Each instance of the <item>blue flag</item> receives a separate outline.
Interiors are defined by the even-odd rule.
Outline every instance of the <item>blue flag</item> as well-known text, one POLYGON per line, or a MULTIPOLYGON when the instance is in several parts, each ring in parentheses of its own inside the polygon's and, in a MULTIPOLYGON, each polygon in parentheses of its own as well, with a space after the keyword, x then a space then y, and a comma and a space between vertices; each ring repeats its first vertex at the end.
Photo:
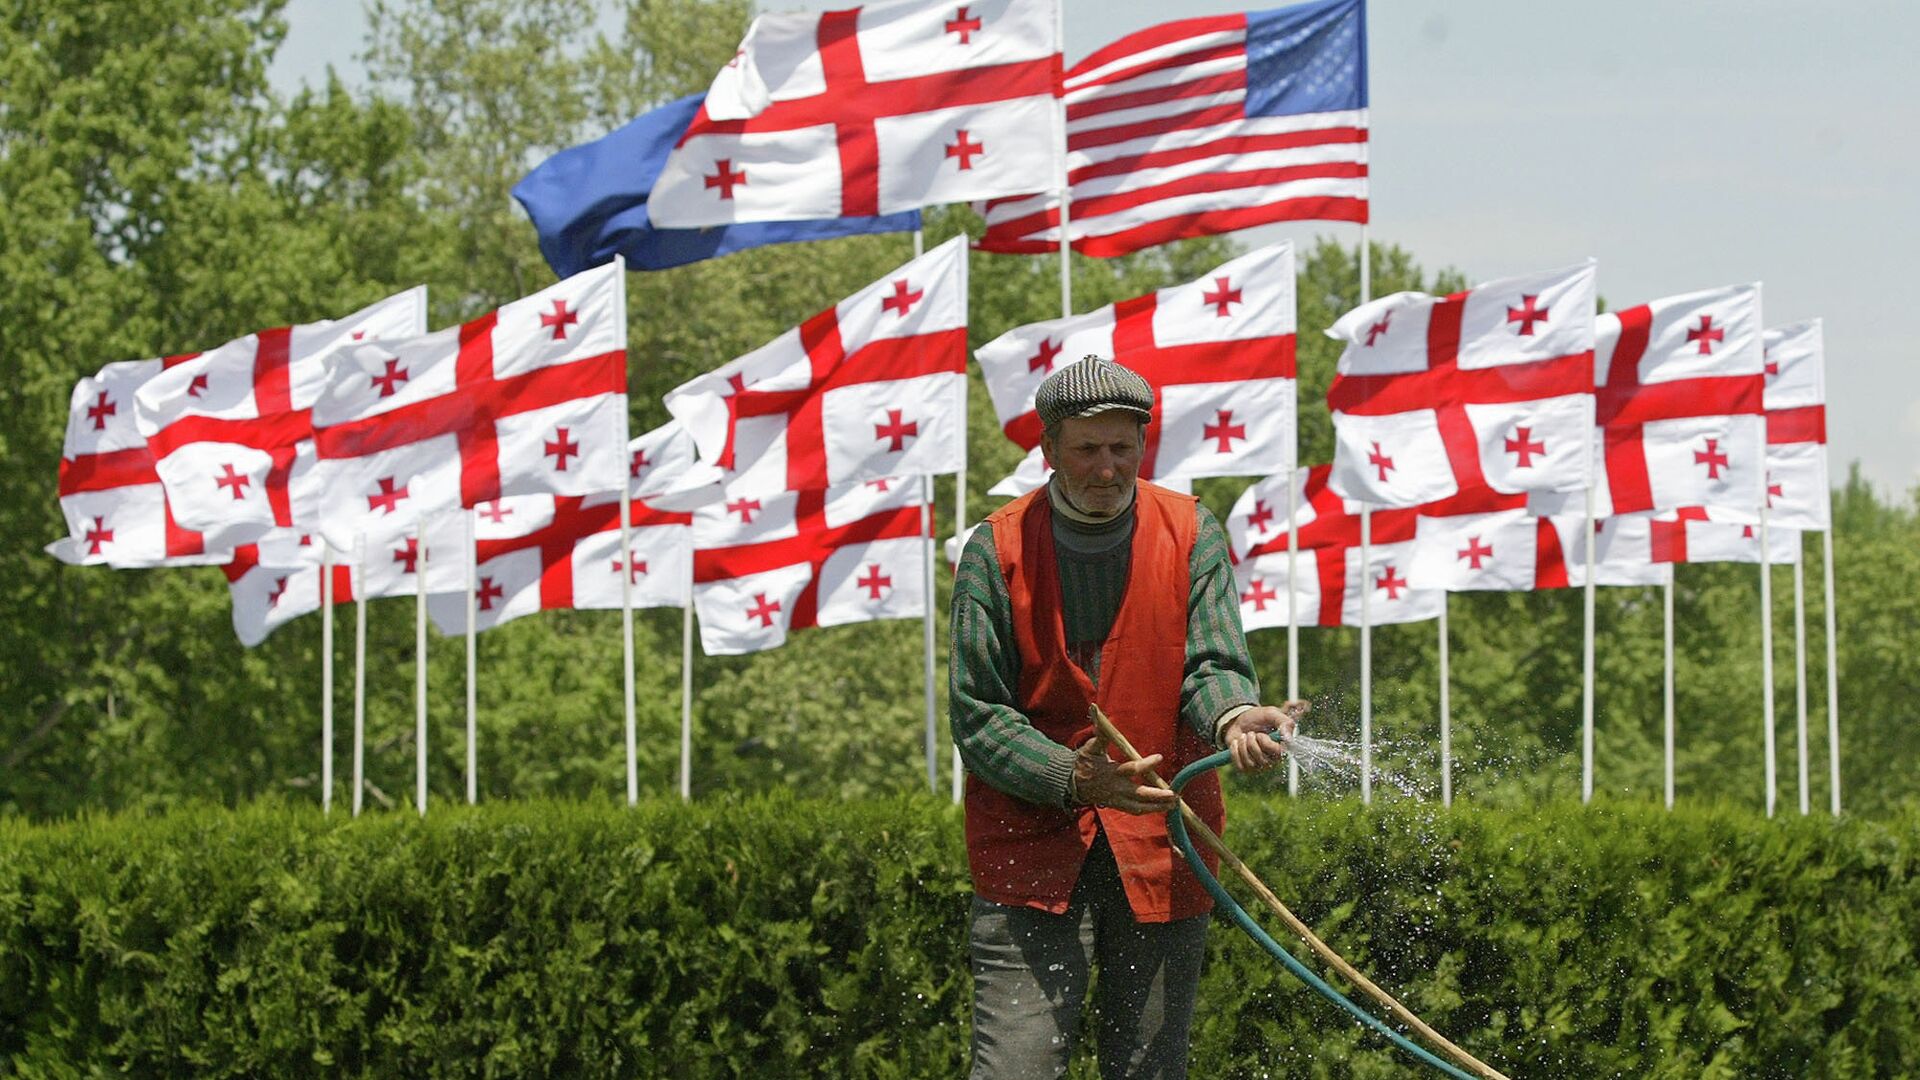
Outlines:
POLYGON ((536 167, 512 189, 538 230, 540 250, 561 279, 624 255, 632 269, 664 269, 769 244, 917 229, 921 223, 918 210, 883 216, 740 224, 694 229, 660 229, 650 223, 646 202, 669 154, 698 111, 704 96, 693 94, 647 113, 600 139, 559 152, 536 167))

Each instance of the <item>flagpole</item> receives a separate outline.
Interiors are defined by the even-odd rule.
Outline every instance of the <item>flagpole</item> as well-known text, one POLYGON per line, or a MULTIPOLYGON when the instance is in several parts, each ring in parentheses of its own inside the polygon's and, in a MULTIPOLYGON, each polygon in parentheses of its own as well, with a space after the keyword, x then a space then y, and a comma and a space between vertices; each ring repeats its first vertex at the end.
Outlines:
MULTIPOLYGON (((1298 616, 1296 596, 1297 582, 1297 519, 1296 506, 1298 494, 1299 470, 1297 466, 1297 450, 1298 436, 1296 423, 1295 444, 1295 466, 1289 469, 1287 519, 1288 538, 1287 655, 1287 683, 1286 696, 1288 701, 1297 700, 1299 691, 1298 616)), ((1288 772, 1288 794, 1297 797, 1299 788, 1299 766, 1294 756, 1290 753, 1287 758, 1288 772)))
MULTIPOLYGON (((954 518, 955 566, 960 555, 966 529, 967 490, 968 430, 970 415, 970 386, 964 374, 960 382, 961 407, 959 411, 960 421, 958 435, 960 443, 960 465, 955 477, 955 513, 954 518)), ((952 799, 955 804, 962 802, 964 793, 964 767, 957 744, 951 747, 951 777, 952 799)))
MULTIPOLYGON (((362 809, 364 785, 365 711, 365 667, 367 608, 365 591, 356 592, 354 692, 352 768, 353 786, 351 801, 352 816, 358 817, 362 809)), ((355 549, 355 565, 364 573, 366 540, 363 534, 357 541, 355 549)))
POLYGON ((923 614, 925 737, 926 766, 930 792, 938 794, 938 765, 935 696, 934 559, 935 561, 932 509, 934 493, 932 476, 923 474, 920 513, 920 530, 922 538, 924 603, 923 614))
POLYGON ((477 585, 477 543, 474 511, 467 510, 463 512, 466 529, 467 580, 466 645, 466 797, 469 805, 477 803, 477 725, 476 721, 477 623, 476 599, 477 585))
POLYGON ((692 673, 694 614, 692 570, 690 565, 684 597, 682 635, 682 668, 681 691, 682 702, 680 764, 680 792, 684 801, 691 800, 692 712, 692 673))
POLYGON ((1773 672, 1773 657, 1769 525, 1766 507, 1762 505, 1760 512, 1760 602, 1762 622, 1763 680, 1765 803, 1766 814, 1770 819, 1775 813, 1777 767, 1774 724, 1775 710, 1773 672))
POLYGON ((427 684, 426 651, 427 595, 426 580, 429 554, 424 539, 424 518, 416 522, 415 534, 417 559, 416 576, 416 807, 420 816, 425 817, 427 802, 427 684))
POLYGON ((1837 525, 1832 510, 1832 497, 1830 489, 1827 494, 1828 502, 1828 524, 1823 540, 1824 582, 1825 598, 1824 611, 1827 660, 1827 708, 1830 780, 1830 803, 1832 816, 1838 817, 1841 812, 1841 778, 1839 752, 1839 740, 1836 625, 1833 551, 1837 525))
POLYGON ((1797 735, 1799 812, 1806 817, 1810 811, 1806 676, 1806 634, 1804 600, 1804 534, 1795 537, 1800 550, 1793 564, 1797 735))
MULTIPOLYGON (((1060 148, 1059 200, 1060 204, 1058 249, 1060 257, 1059 271, 1061 294, 1061 313, 1063 318, 1073 314, 1070 264, 1071 250, 1070 228, 1071 214, 1070 173, 1068 163, 1066 104, 1063 97, 1058 102, 1056 113, 1058 144, 1060 148)), ((1056 48, 1064 54, 1064 2, 1054 5, 1056 48)))
POLYGON ((1592 449, 1589 443, 1588 456, 1588 482, 1585 493, 1585 528, 1586 574, 1583 592, 1583 679, 1582 702, 1582 803, 1591 803, 1594 774, 1595 631, 1596 547, 1592 449))
POLYGON ((1450 684, 1449 669, 1449 632, 1448 611, 1450 604, 1450 592, 1443 590, 1438 622, 1439 706, 1440 712, 1440 769, 1442 806, 1450 808, 1452 795, 1451 772, 1450 684))
POLYGON ((638 803, 636 710, 634 664, 634 639, 632 589, 634 553, 631 538, 631 485, 623 485, 620 500, 620 522, 623 572, 622 577, 623 689, 627 800, 629 807, 638 803))
POLYGON ((333 792, 334 690, 334 661, 333 566, 332 549, 323 539, 321 565, 321 601, 323 609, 322 637, 323 641, 322 675, 323 687, 322 718, 322 792, 323 814, 330 814, 333 792))
POLYGON ((1664 666, 1663 693, 1664 719, 1664 758, 1665 804, 1668 811, 1673 808, 1675 791, 1674 769, 1675 745, 1674 675, 1674 567, 1669 564, 1664 589, 1664 637, 1663 644, 1664 666))
POLYGON ((1362 563, 1359 583, 1361 622, 1360 631, 1361 697, 1361 790, 1363 805, 1371 805, 1372 744, 1371 650, 1370 600, 1371 587, 1370 564, 1371 529, 1371 504, 1362 503, 1360 527, 1362 563))

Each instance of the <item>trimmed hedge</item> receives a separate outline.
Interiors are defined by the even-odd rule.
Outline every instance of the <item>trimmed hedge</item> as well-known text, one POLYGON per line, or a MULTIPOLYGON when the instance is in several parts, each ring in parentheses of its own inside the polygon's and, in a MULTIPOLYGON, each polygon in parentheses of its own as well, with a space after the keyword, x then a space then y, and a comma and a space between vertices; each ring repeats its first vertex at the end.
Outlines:
MULTIPOLYGON (((155 817, 101 816, 48 826, 0 820, 0 1073, 37 1078, 115 1072, 217 1076, 690 1076, 951 1077, 964 1073, 970 984, 965 965, 966 876, 957 810, 929 799, 836 803, 782 797, 641 805, 521 803, 349 819, 286 806, 200 807, 155 817)), ((1762 820, 1734 810, 1557 805, 1522 812, 1395 803, 1376 806, 1246 795, 1235 799, 1228 839, 1328 941, 1448 1036, 1515 1077, 1849 1077, 1920 1072, 1919 892, 1913 860, 1916 820, 1762 820)), ((1228 925, 1214 927, 1193 1051, 1194 1076, 1380 1077, 1411 1075, 1414 1067, 1301 986, 1228 925)))

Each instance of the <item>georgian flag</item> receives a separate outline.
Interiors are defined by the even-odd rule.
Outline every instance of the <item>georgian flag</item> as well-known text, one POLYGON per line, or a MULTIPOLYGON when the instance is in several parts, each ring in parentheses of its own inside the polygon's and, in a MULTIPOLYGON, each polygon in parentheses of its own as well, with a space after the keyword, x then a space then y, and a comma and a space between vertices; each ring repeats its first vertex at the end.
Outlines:
POLYGON ((730 493, 724 501, 694 513, 694 594, 703 651, 708 655, 744 654, 783 645, 790 630, 876 620, 922 617, 926 608, 921 482, 918 478, 878 478, 825 490, 789 491, 752 496, 730 493))
POLYGON ((1576 569, 1569 561, 1562 531, 1570 526, 1576 536, 1585 516, 1564 522, 1532 516, 1524 507, 1490 513, 1418 518, 1412 574, 1415 580, 1449 591, 1524 591, 1565 587, 1584 580, 1584 564, 1576 569))
POLYGON ((135 391, 136 423, 148 442, 178 522, 195 530, 236 529, 250 538, 273 528, 316 528, 319 519, 310 410, 328 380, 324 357, 336 348, 357 342, 417 336, 426 332, 426 288, 421 286, 385 299, 342 319, 259 331, 172 365, 135 391))
POLYGON ((1823 333, 1820 319, 1765 331, 1766 497, 1770 524, 1819 532, 1830 528, 1830 484, 1827 464, 1823 333))
MULTIPOLYGON (((1626 515, 1596 520, 1596 556, 1603 564, 1621 568, 1652 566, 1663 572, 1673 564, 1713 562, 1760 562, 1759 524, 1717 519, 1705 508, 1691 507, 1659 514, 1626 515)), ((1799 530, 1769 527, 1769 563, 1786 565, 1798 561, 1800 548, 1799 530)), ((1609 581, 1604 570, 1597 579, 1598 584, 1626 583, 1609 581)), ((1576 546, 1572 557, 1584 560, 1584 550, 1576 546)), ((1630 583, 1657 583, 1666 579, 1655 575, 1650 582, 1635 581, 1630 583)))
POLYGON ((840 11, 760 14, 731 61, 722 69, 654 184, 647 211, 656 226, 676 228, 890 214, 930 205, 1021 194, 1058 186, 1064 143, 1057 97, 1061 67, 1056 0, 975 0, 969 3, 886 0, 840 11))
POLYGON ((323 530, 337 549, 351 550, 360 534, 385 538, 405 534, 419 518, 513 494, 582 495, 618 489, 628 480, 624 264, 619 261, 574 276, 463 325, 418 337, 346 346, 330 356, 330 381, 312 409, 323 530))
POLYGON ((964 466, 967 275, 965 237, 955 237, 763 346, 667 393, 664 404, 694 439, 701 460, 725 469, 729 489, 752 491, 807 490, 872 478, 954 472, 964 466))
POLYGON ((1030 451, 1039 445, 1042 427, 1034 405, 1038 387, 1052 371, 1095 353, 1141 374, 1156 391, 1141 477, 1281 474, 1293 467, 1296 404, 1294 255, 1290 242, 1279 242, 1235 259, 1194 280, 1082 314, 1014 328, 976 351, 1001 426, 1010 439, 1030 451))
MULTIPOLYGON (((1357 546, 1327 546, 1301 550, 1294 554, 1294 612, 1301 626, 1357 626, 1361 624, 1361 589, 1369 587, 1367 621, 1373 626, 1437 619, 1446 593, 1434 587, 1414 588, 1410 572, 1415 543, 1406 541, 1372 544, 1363 575, 1362 549, 1357 546)), ((1286 626, 1289 554, 1283 550, 1241 560, 1234 565, 1243 629, 1248 630, 1286 626)))
MULTIPOLYGON (((315 558, 249 544, 238 547, 221 567, 229 583, 234 630, 245 647, 255 647, 280 626, 301 615, 320 610, 322 603, 322 567, 315 558)), ((355 599, 353 570, 350 565, 336 564, 332 567, 334 605, 351 602, 355 599)))
POLYGON ((469 552, 465 512, 450 511, 432 515, 421 523, 425 547, 423 558, 422 537, 412 530, 392 536, 362 536, 359 549, 345 555, 336 555, 336 560, 355 564, 355 583, 364 598, 415 597, 421 588, 417 577, 424 563, 427 594, 464 593, 467 585, 469 552))
POLYGON ((1505 494, 1581 490, 1587 486, 1589 448, 1594 417, 1593 381, 1595 264, 1591 261, 1567 269, 1489 282, 1448 298, 1409 292, 1384 297, 1344 314, 1326 333, 1347 343, 1328 393, 1337 441, 1331 485, 1344 495, 1379 506, 1412 507, 1483 487, 1505 494))
POLYGON ((679 421, 671 421, 634 438, 629 445, 629 490, 632 498, 646 501, 655 508, 687 511, 717 500, 723 496, 724 471, 715 466, 697 460, 695 443, 679 421))

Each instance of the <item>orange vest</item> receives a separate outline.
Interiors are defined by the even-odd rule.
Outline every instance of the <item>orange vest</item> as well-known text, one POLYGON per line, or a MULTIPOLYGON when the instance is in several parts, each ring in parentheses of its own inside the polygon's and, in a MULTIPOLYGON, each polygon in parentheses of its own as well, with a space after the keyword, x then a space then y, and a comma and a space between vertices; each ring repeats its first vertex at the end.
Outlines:
MULTIPOLYGON (((1165 754, 1156 771, 1165 778, 1213 750, 1180 717, 1180 691, 1184 675, 1191 555, 1196 533, 1195 499, 1139 481, 1127 589, 1101 652, 1097 693, 1088 675, 1068 658, 1049 501, 1044 486, 989 515, 1000 568, 1009 589, 1020 664, 1018 707, 1047 738, 1075 749, 1094 734, 1088 704, 1096 702, 1142 755, 1165 754)), ((1006 794, 970 774, 966 782, 966 830, 970 867, 977 894, 993 902, 1064 913, 1097 829, 1104 829, 1136 920, 1161 922, 1209 912, 1212 902, 1170 841, 1162 814, 1135 815, 1111 808, 1040 806, 1006 794)), ((1217 833, 1225 826, 1218 776, 1210 772, 1188 786, 1183 797, 1217 833)), ((1211 852, 1202 852, 1210 868, 1218 865, 1211 852)))

